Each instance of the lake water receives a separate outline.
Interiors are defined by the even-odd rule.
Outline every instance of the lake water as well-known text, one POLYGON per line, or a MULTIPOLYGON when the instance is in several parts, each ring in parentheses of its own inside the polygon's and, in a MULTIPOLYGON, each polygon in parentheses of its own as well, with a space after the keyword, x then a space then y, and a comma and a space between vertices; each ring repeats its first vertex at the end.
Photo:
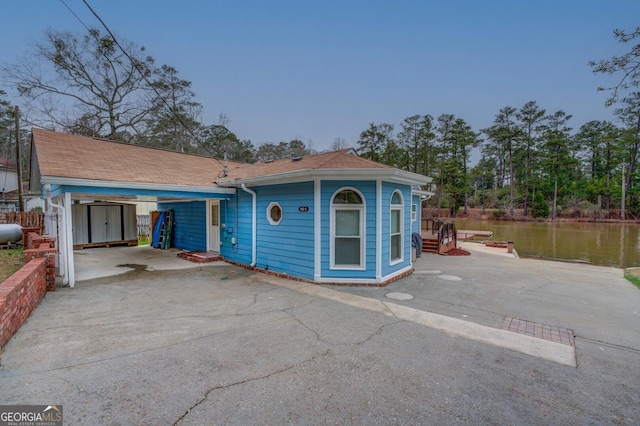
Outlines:
POLYGON ((551 222, 525 222, 455 219, 456 229, 493 231, 492 241, 513 241, 517 253, 524 257, 538 257, 563 260, 582 261, 597 265, 622 268, 640 266, 640 224, 551 222))

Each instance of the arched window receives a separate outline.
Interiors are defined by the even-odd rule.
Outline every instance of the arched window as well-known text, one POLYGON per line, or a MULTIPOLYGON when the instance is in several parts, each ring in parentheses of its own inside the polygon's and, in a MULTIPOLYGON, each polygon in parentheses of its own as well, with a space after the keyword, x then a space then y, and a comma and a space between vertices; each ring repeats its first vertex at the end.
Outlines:
POLYGON ((346 188, 335 193, 331 201, 331 267, 337 269, 360 269, 364 268, 364 261, 365 257, 364 252, 365 242, 364 233, 364 203, 362 195, 356 189, 346 188))
POLYGON ((391 198, 390 209, 390 259, 391 263, 396 263, 403 260, 403 243, 402 239, 403 233, 403 205, 402 194, 398 191, 394 191, 391 198))

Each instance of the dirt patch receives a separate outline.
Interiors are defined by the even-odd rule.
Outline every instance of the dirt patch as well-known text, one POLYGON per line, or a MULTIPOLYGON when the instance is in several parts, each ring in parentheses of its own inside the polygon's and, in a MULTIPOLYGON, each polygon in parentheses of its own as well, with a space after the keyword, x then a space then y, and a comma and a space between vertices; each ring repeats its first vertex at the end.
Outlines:
POLYGON ((625 275, 629 275, 638 279, 640 279, 640 267, 633 267, 629 268, 626 268, 624 271, 625 275))

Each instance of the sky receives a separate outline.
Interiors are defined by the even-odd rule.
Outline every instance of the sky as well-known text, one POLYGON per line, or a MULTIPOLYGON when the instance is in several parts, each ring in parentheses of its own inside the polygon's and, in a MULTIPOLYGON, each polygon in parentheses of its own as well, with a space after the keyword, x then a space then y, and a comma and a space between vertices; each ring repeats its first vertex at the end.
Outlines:
MULTIPOLYGON (((241 139, 249 139, 256 145, 299 139, 316 151, 329 149, 336 138, 343 138, 348 146, 357 147, 358 135, 373 122, 394 124, 396 134, 404 118, 417 114, 456 114, 478 131, 491 125, 499 109, 506 106, 520 107, 532 99, 550 113, 561 110, 573 116, 569 124, 576 130, 589 120, 614 120, 612 109, 604 106, 606 94, 595 89, 617 81, 609 76, 593 74, 587 61, 605 59, 625 52, 630 48, 614 40, 613 29, 631 30, 640 25, 640 1, 636 0, 499 0, 395 0, 391 1, 365 0, 282 0, 182 1, 150 0, 86 0, 118 38, 144 46, 158 65, 167 64, 177 69, 181 78, 191 81, 196 100, 203 105, 203 123, 216 125, 221 112, 229 119, 228 127, 241 139)), ((15 63, 48 28, 82 34, 86 26, 104 29, 81 0, 23 0, 3 3, 0 17, 0 63, 15 63)), ((0 89, 12 92, 0 82, 0 89)))

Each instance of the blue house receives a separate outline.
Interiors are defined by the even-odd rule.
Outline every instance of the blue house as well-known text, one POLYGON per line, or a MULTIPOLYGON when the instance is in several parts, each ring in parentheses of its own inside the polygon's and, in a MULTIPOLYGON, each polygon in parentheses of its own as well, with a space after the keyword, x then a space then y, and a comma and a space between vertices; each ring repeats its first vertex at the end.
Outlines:
POLYGON ((38 129, 33 129, 31 191, 41 191, 49 209, 58 209, 62 216, 60 247, 69 285, 73 285, 73 204, 80 200, 122 201, 149 200, 157 201, 159 210, 174 210, 172 246, 188 251, 205 251, 219 253, 226 261, 263 271, 317 283, 385 285, 412 272, 412 232, 420 233, 420 201, 431 194, 419 188, 431 182, 431 178, 361 158, 354 150, 349 149, 257 164, 243 164, 38 129))

